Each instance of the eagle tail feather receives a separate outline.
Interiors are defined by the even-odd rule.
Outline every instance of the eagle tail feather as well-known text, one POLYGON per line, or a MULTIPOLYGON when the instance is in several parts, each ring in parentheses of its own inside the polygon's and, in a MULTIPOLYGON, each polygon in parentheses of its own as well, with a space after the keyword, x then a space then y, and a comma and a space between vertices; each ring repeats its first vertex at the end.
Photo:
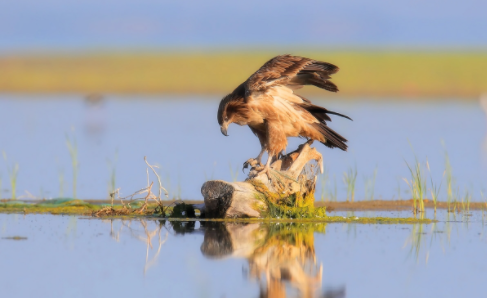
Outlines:
MULTIPOLYGON (((326 121, 331 121, 331 119, 327 114, 337 115, 338 116, 349 119, 349 120, 353 121, 351 118, 343 114, 337 112, 326 110, 328 109, 312 104, 307 99, 306 104, 302 104, 300 105, 315 117, 315 118, 321 122, 326 121)), ((304 98, 300 96, 303 100, 304 98)))
POLYGON ((325 137, 325 142, 321 142, 321 143, 330 148, 338 148, 346 152, 348 147, 346 143, 347 141, 348 140, 333 130, 324 123, 316 123, 312 125, 323 135, 324 139, 325 137))

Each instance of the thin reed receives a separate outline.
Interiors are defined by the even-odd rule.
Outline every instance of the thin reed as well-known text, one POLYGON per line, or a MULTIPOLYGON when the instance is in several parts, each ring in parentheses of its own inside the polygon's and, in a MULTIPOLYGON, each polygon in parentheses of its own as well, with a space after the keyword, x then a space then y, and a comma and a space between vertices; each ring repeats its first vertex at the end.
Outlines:
POLYGON ((350 167, 347 172, 345 172, 343 176, 343 180, 346 186, 347 190, 347 202, 349 201, 354 202, 355 193, 355 189, 357 174, 357 169, 356 164, 354 168, 350 167))
POLYGON ((330 200, 336 202, 337 200, 337 191, 338 187, 337 186, 337 181, 335 173, 333 176, 333 190, 330 189, 329 194, 330 200))
POLYGON ((64 183, 65 185, 64 173, 61 169, 58 174, 59 188, 59 197, 63 197, 64 195, 64 183))
POLYGON ((481 190, 480 192, 482 201, 484 201, 485 207, 486 211, 487 209, 487 196, 484 196, 484 192, 481 190))
POLYGON ((377 166, 374 170, 373 175, 369 178, 365 177, 364 179, 365 191, 365 199, 370 201, 374 200, 374 196, 376 179, 377 173, 378 171, 377 166))
POLYGON ((431 171, 430 166, 428 160, 426 163, 428 171, 430 175, 430 192, 432 200, 434 204, 434 212, 436 215, 438 199, 440 190, 441 189, 442 181, 441 181, 439 185, 435 183, 434 184, 433 178, 431 174, 431 171))
POLYGON ((116 152, 114 157, 113 161, 109 159, 107 160, 107 164, 109 171, 110 176, 108 186, 109 193, 113 193, 116 189, 116 167, 118 160, 118 152, 116 152))
POLYGON ((77 199, 77 181, 79 165, 78 158, 78 149, 76 139, 74 136, 72 142, 67 134, 66 137, 66 144, 70 155, 72 167, 73 175, 73 181, 72 185, 73 189, 73 199, 77 199))
POLYGON ((416 158, 415 161, 414 168, 410 166, 406 161, 406 163, 411 175, 411 180, 403 179, 408 185, 411 191, 413 202, 413 213, 415 214, 418 212, 424 212, 425 209, 424 204, 424 200, 426 192, 427 187, 425 175, 422 167, 419 161, 416 158))
POLYGON ((4 150, 2 153, 5 161, 7 165, 7 169, 11 186, 11 197, 12 201, 17 199, 16 194, 17 182, 17 178, 19 170, 19 166, 18 163, 14 163, 13 167, 9 165, 6 152, 4 150))
POLYGON ((237 167, 235 170, 232 167, 231 161, 230 163, 229 161, 229 168, 231 177, 233 182, 239 181, 238 180, 239 171, 237 167))
POLYGON ((456 202, 456 196, 453 190, 454 190, 455 185, 453 184, 455 183, 452 172, 452 168, 449 157, 449 156, 445 149, 445 172, 444 172, 446 183, 447 201, 448 211, 451 211, 451 204, 452 202, 456 202))
POLYGON ((330 197, 329 195, 328 197, 326 190, 327 190, 327 186, 329 182, 329 176, 328 169, 326 168, 324 168, 323 173, 320 178, 321 184, 321 201, 329 201, 330 197))
POLYGON ((462 211, 468 213, 470 209, 471 195, 471 193, 467 190, 466 190, 464 195, 461 200, 462 211))

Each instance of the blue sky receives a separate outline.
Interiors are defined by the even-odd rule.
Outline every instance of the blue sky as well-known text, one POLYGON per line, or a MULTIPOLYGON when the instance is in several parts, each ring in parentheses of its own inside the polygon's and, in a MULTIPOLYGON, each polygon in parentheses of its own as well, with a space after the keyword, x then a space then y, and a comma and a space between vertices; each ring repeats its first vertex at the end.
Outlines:
POLYGON ((0 0, 0 53, 11 53, 42 50, 78 51, 106 49, 133 50, 216 48, 260 48, 273 47, 292 48, 301 47, 368 48, 432 48, 475 49, 487 47, 487 1, 474 0, 454 1, 427 0, 399 1, 374 0, 334 1, 305 0, 301 1, 260 1, 256 0, 240 1, 207 1, 185 0, 175 1, 135 0, 0 0))

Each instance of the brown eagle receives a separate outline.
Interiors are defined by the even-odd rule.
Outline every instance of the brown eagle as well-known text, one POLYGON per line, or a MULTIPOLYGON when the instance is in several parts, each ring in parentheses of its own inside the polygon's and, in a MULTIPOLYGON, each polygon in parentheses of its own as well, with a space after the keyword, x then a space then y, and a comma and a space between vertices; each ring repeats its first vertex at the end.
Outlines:
POLYGON ((316 140, 331 148, 337 147, 345 151, 347 150, 346 139, 329 127, 326 122, 331 120, 328 114, 332 114, 351 119, 347 116, 334 112, 313 104, 307 99, 294 93, 294 89, 298 89, 306 85, 312 85, 333 92, 338 92, 337 86, 329 81, 330 75, 335 73, 340 69, 332 64, 298 56, 282 55, 272 58, 232 92, 220 101, 217 117, 223 134, 227 136, 228 124, 248 125, 253 133, 258 137, 261 145, 261 151, 256 159, 260 164, 263 153, 267 150, 269 157, 263 170, 268 174, 270 164, 273 158, 278 156, 287 147, 287 137, 303 137, 309 140, 316 140))

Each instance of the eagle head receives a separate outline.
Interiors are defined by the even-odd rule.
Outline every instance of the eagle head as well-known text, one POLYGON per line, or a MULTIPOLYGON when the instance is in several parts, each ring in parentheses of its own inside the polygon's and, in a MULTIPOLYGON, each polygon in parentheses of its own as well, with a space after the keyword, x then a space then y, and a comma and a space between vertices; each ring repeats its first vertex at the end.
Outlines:
POLYGON ((223 98, 220 103, 217 116, 218 122, 220 126, 223 135, 228 136, 227 131, 229 124, 234 123, 241 125, 247 125, 247 106, 242 97, 237 97, 232 93, 223 98))

